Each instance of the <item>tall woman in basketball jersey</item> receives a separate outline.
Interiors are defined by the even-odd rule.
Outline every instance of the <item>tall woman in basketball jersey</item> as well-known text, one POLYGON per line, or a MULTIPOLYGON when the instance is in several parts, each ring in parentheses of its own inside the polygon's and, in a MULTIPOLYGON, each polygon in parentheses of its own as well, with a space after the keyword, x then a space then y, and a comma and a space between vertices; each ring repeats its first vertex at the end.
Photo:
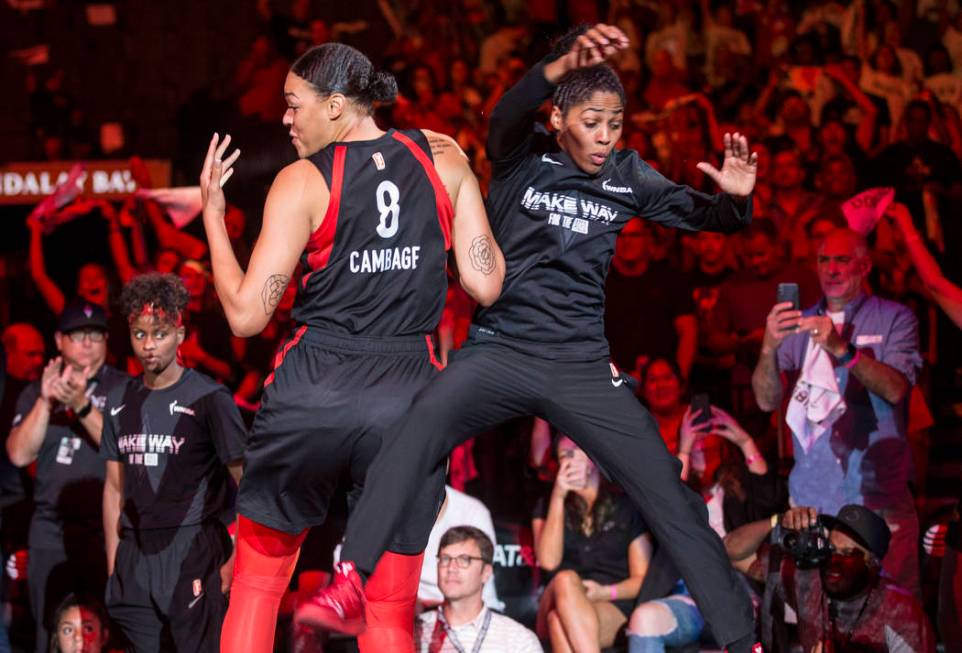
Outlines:
MULTIPOLYGON (((393 101, 397 87, 391 75, 374 71, 364 54, 342 44, 327 44, 308 51, 293 64, 283 88, 288 107, 284 121, 300 159, 279 172, 267 196, 261 232, 245 273, 235 259, 224 224, 225 200, 222 185, 231 176, 239 151, 224 159, 231 137, 211 140, 200 181, 216 289, 235 335, 250 336, 265 328, 300 259, 304 270, 293 315, 297 328, 279 352, 250 435, 239 493, 237 556, 230 604, 222 636, 223 652, 271 651, 278 606, 292 574, 306 530, 323 522, 336 480, 346 469, 358 489, 382 441, 393 437, 392 425, 406 411, 416 393, 435 375, 438 366, 430 334, 438 323, 445 299, 447 253, 452 247, 462 287, 482 305, 489 305, 499 296, 505 261, 491 234, 478 185, 465 156, 449 137, 421 130, 381 130, 372 118, 373 104, 393 101)), ((359 637, 361 651, 413 651, 412 627, 422 552, 444 488, 440 472, 425 482, 419 492, 424 508, 409 515, 411 528, 400 528, 368 584, 367 630, 359 637)))

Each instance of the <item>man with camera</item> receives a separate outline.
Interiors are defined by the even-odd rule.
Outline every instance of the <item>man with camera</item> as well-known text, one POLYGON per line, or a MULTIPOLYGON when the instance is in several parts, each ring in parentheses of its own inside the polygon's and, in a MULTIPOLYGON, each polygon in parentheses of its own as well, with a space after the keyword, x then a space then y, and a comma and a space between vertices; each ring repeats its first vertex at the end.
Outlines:
POLYGON ((795 463, 788 482, 792 505, 812 506, 822 514, 836 514, 844 504, 859 504, 878 512, 890 528, 893 537, 882 566, 901 585, 919 596, 918 519, 908 485, 912 472, 912 460, 906 434, 908 397, 922 363, 919 352, 917 319, 906 306, 865 294, 862 287, 872 267, 863 236, 846 228, 830 232, 819 245, 816 267, 824 297, 814 306, 802 312, 790 302, 777 303, 768 315, 761 353, 751 381, 758 406, 768 412, 779 408, 785 388, 792 388, 785 419, 793 434, 795 463))
POLYGON ((928 653, 935 651, 935 638, 921 603, 882 571, 881 561, 886 555, 892 534, 884 518, 864 506, 851 504, 843 507, 836 516, 820 515, 811 507, 792 508, 782 515, 744 525, 726 536, 725 544, 736 567, 748 570, 749 575, 766 583, 761 615, 762 637, 766 650, 776 650, 774 628, 784 619, 779 612, 780 602, 790 607, 797 613, 799 639, 805 653, 835 653, 858 650, 928 653), (771 547, 761 547, 766 539, 770 539, 771 547))

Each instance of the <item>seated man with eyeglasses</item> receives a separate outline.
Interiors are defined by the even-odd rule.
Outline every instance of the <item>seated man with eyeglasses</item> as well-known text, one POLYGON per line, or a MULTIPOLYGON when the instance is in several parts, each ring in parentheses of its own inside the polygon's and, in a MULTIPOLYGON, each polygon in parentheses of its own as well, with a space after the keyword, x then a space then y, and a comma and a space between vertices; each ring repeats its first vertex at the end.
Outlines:
POLYGON ((49 640, 48 619, 57 605, 70 593, 102 596, 107 576, 102 523, 102 494, 106 465, 99 455, 105 400, 109 391, 127 380, 127 375, 105 364, 108 322, 104 309, 96 304, 80 300, 66 305, 59 319, 55 340, 59 355, 47 363, 40 379, 26 386, 18 398, 12 429, 7 441, 7 452, 12 463, 22 468, 37 462, 34 493, 35 511, 29 531, 27 572, 31 606, 37 625, 37 651, 44 651, 49 640))
POLYGON ((507 651, 511 653, 542 653, 542 648, 535 634, 517 622, 488 608, 483 602, 482 593, 484 585, 493 572, 494 545, 489 537, 479 529, 469 526, 456 526, 445 532, 440 541, 438 557, 438 585, 444 597, 444 603, 436 609, 420 614, 415 630, 416 650, 420 653, 491 653, 507 651))

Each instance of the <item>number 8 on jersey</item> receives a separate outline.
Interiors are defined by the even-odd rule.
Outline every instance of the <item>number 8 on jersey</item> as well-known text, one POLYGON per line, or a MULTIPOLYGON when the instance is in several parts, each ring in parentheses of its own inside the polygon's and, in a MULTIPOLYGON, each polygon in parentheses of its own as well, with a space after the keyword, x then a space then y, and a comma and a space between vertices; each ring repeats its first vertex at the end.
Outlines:
POLYGON ((377 186, 376 195, 377 206, 380 212, 377 234, 383 238, 391 238, 397 233, 399 226, 399 189, 392 181, 384 180, 377 186))

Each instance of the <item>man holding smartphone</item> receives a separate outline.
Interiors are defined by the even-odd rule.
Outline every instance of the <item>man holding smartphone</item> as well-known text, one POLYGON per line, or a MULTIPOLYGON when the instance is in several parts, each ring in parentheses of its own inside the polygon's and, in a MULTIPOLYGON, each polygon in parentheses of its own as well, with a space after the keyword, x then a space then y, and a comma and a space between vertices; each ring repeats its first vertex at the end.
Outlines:
POLYGON ((785 388, 792 388, 791 401, 806 404, 814 394, 806 391, 800 381, 807 376, 820 374, 817 359, 824 351, 832 379, 824 379, 827 386, 836 387, 840 398, 826 423, 827 431, 812 441, 803 437, 793 427, 795 463, 788 484, 793 505, 813 506, 822 514, 835 514, 843 505, 855 503, 880 512, 894 534, 882 566, 904 587, 919 594, 918 519, 908 485, 913 464, 906 435, 908 397, 923 362, 919 353, 917 319, 907 307, 863 293, 863 284, 872 267, 864 237, 848 229, 837 229, 825 237, 818 249, 817 270, 824 297, 814 306, 799 312, 789 301, 776 304, 768 315, 760 356, 751 381, 759 407, 770 412, 780 407, 785 388))

